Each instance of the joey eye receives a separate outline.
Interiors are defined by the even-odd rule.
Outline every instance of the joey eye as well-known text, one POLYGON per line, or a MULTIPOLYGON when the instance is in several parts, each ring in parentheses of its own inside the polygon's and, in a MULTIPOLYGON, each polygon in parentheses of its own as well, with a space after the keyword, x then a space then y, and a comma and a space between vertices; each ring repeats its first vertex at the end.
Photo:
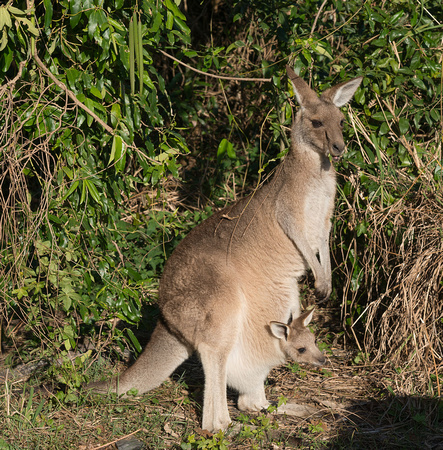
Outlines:
POLYGON ((344 121, 343 118, 340 122, 340 127, 342 127, 342 129, 344 125, 344 121))
POLYGON ((313 127, 315 128, 319 128, 323 126, 323 123, 319 120, 312 120, 311 122, 313 127))
POLYGON ((302 354, 306 352, 306 348, 300 348, 296 350, 299 352, 297 353, 302 354))

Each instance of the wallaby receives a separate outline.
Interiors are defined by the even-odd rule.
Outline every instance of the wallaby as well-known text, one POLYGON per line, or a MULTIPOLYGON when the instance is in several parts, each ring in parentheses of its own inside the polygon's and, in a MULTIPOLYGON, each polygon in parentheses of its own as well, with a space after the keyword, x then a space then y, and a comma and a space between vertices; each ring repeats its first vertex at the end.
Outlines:
MULTIPOLYGON (((133 387, 141 394, 161 384, 193 351, 197 351, 202 363, 205 377, 203 413, 203 428, 212 431, 226 428, 230 422, 226 396, 226 384, 240 392, 238 404, 241 409, 261 409, 268 404, 264 395, 263 382, 270 368, 281 361, 282 349, 275 337, 278 326, 273 322, 288 323, 291 317, 300 317, 304 325, 310 317, 301 315, 299 300, 298 279, 310 267, 314 275, 317 296, 327 299, 331 292, 331 270, 329 252, 329 238, 336 186, 333 162, 339 159, 345 148, 342 133, 344 117, 338 108, 350 101, 361 81, 361 77, 337 85, 325 91, 320 98, 291 68, 287 69, 300 109, 295 116, 292 128, 292 141, 290 150, 270 181, 259 188, 251 195, 216 213, 192 230, 178 245, 165 266, 159 289, 159 304, 161 316, 147 346, 136 362, 116 380, 88 385, 95 391, 125 393, 133 387)), ((312 340, 310 345, 302 345, 310 362, 322 362, 312 340)), ((291 350, 291 355, 302 361, 303 355, 291 350)))

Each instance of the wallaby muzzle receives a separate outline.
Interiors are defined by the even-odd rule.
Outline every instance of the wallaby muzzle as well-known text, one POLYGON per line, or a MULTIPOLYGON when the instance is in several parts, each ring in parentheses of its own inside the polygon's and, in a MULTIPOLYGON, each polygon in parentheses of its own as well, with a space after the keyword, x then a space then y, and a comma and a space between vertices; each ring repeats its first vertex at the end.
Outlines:
POLYGON ((330 139, 327 132, 325 132, 326 141, 327 143, 327 149, 326 156, 331 155, 332 158, 334 162, 338 162, 343 154, 345 149, 345 145, 342 136, 340 136, 340 140, 337 136, 334 141, 330 139))

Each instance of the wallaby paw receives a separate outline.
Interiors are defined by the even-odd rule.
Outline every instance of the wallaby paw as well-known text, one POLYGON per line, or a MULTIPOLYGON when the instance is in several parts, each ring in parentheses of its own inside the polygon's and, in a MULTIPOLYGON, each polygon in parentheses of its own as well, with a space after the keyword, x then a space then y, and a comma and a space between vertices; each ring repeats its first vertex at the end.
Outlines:
POLYGON ((278 407, 275 413, 278 414, 285 414, 296 417, 305 418, 313 415, 317 413, 318 411, 316 408, 304 405, 301 405, 293 403, 288 403, 278 407))
POLYGON ((332 288, 327 285, 316 285, 315 288, 315 295, 317 299, 324 301, 328 300, 332 292, 332 288))

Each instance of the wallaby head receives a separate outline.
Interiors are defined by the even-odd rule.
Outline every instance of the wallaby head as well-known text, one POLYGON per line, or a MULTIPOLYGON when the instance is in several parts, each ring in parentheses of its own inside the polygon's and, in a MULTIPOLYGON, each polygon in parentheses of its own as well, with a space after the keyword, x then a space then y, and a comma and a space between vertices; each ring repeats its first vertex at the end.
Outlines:
POLYGON ((324 356, 315 343, 315 336, 307 327, 313 317, 314 309, 304 313, 296 319, 291 320, 289 324, 274 321, 270 322, 270 328, 273 335, 280 340, 281 349, 287 358, 291 358, 296 362, 310 364, 316 366, 320 366, 324 364, 326 360, 324 356))
POLYGON ((344 121, 344 116, 339 108, 343 106, 350 101, 361 82, 362 76, 334 86, 326 91, 319 97, 308 85, 303 79, 296 75, 294 71, 289 67, 287 67, 287 73, 292 84, 296 98, 301 108, 295 118, 292 130, 292 139, 299 144, 305 144, 319 153, 327 157, 330 155, 335 162, 340 158, 344 151, 345 147, 342 132, 344 121))

